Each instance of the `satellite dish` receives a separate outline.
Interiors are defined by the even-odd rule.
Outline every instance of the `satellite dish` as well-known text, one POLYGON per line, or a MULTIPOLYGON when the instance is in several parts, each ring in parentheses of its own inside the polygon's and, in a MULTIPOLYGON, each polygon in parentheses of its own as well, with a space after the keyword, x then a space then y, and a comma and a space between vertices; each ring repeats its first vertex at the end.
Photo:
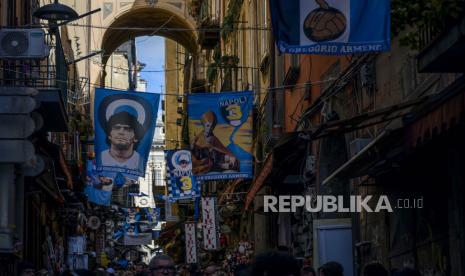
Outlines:
POLYGON ((88 220, 88 227, 93 230, 97 230, 101 226, 101 222, 99 218, 95 216, 91 216, 88 220))

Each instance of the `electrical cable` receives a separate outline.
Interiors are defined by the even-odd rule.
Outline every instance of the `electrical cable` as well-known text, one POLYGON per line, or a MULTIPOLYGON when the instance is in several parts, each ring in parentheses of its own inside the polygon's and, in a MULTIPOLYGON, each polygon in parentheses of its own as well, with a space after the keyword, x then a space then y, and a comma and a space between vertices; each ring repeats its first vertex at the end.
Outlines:
MULTIPOLYGON (((182 28, 150 27, 136 27, 124 26, 118 27, 90 25, 86 24, 70 23, 66 26, 72 26, 88 28, 108 30, 122 30, 145 31, 159 31, 182 32, 192 32, 215 31, 224 31, 222 30, 231 31, 240 31, 244 30, 259 31, 270 31, 273 30, 269 27, 263 27, 259 26, 253 27, 228 28, 221 28, 223 27, 215 28, 182 28)), ((32 28, 50 28, 51 24, 27 24, 29 25, 13 26, 3 26, 3 28, 19 28, 23 27, 32 28)))
MULTIPOLYGON (((169 19, 158 28, 147 36, 150 36, 148 37, 152 36, 153 36, 171 21, 174 17, 174 15, 172 15, 169 19)), ((142 43, 150 38, 147 38, 149 37, 145 38, 145 39, 138 42, 135 43, 138 44, 142 43)))
MULTIPOLYGON (((260 90, 264 90, 267 92, 261 92, 253 91, 254 94, 268 94, 269 90, 286 89, 290 88, 299 89, 305 88, 309 85, 314 86, 321 85, 321 84, 335 81, 336 79, 327 79, 329 80, 318 81, 312 82, 298 83, 294 85, 287 85, 265 88, 260 88, 260 90)), ((206 87, 203 85, 199 86, 193 87, 189 90, 185 90, 183 94, 180 94, 175 92, 161 93, 156 93, 162 95, 183 97, 187 97, 189 92, 193 89, 196 89, 206 87)), ((119 88, 115 87, 111 87, 107 86, 103 87, 101 85, 89 82, 89 85, 95 88, 104 88, 124 91, 124 89, 119 88)), ((5 71, 12 72, 25 75, 29 75, 23 72, 4 68, 0 68, 0 71, 5 71)), ((52 80, 61 83, 68 83, 68 80, 64 81, 56 79, 52 80)), ((76 81, 82 83, 83 80, 70 79, 70 81, 76 81)), ((31 76, 31 79, 23 79, 25 81, 29 81, 33 82, 34 80, 31 76)), ((234 92, 232 91, 222 91, 218 93, 229 92, 234 92)), ((254 85, 249 83, 250 86, 257 87, 254 85)), ((52 72, 50 76, 55 77, 52 72)), ((11 81, 16 81, 16 79, 11 79, 11 81)), ((23 80, 19 79, 17 81, 23 81, 23 80)), ((152 93, 151 91, 146 93, 152 93)), ((196 93, 191 93, 194 94, 196 93)))
MULTIPOLYGON (((271 31, 271 27, 259 27, 261 26, 254 27, 250 27, 228 28, 194 28, 196 29, 188 28, 169 28, 161 27, 163 28, 138 27, 134 27, 124 26, 120 27, 102 26, 90 25, 74 23, 70 23, 69 26, 73 26, 89 28, 102 29, 109 30, 107 29, 114 30, 125 30, 144 31, 159 30, 177 32, 191 32, 214 31, 220 31, 224 30, 231 31, 247 30, 260 31, 271 31)), ((42 27, 47 27, 47 25, 39 25, 42 27)))

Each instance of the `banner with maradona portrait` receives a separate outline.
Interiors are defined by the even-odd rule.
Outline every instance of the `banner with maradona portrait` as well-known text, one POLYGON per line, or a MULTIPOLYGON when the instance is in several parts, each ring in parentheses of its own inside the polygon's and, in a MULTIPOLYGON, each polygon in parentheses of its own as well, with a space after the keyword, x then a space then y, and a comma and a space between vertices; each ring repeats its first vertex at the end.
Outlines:
POLYGON ((286 53, 299 54, 344 55, 359 53, 388 51, 390 47, 390 0, 273 0, 269 0, 273 32, 279 50, 286 53))
POLYGON ((113 90, 98 88, 95 93, 94 110, 95 138, 96 169, 100 174, 112 177, 119 186, 134 183, 138 178, 145 176, 145 169, 155 129, 160 95, 151 93, 142 92, 113 90))
POLYGON ((242 92, 193 94, 188 95, 188 112, 190 145, 194 175, 200 180, 214 180, 244 178, 252 178, 252 134, 253 120, 252 116, 253 108, 253 93, 250 91, 242 92))

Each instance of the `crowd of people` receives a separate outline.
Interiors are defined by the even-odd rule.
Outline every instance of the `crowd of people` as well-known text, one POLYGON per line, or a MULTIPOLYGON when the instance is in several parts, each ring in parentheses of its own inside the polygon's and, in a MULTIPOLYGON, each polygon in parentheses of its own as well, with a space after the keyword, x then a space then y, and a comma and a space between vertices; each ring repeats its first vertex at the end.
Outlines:
MULTIPOLYGON (((306 265, 301 266, 296 259, 289 255, 279 252, 270 252, 256 257, 251 264, 245 264, 237 266, 233 273, 224 273, 219 265, 212 263, 203 268, 194 264, 186 266, 177 266, 171 257, 164 255, 158 255, 152 258, 149 264, 140 263, 136 265, 131 269, 122 271, 117 271, 110 267, 105 269, 101 268, 93 272, 88 270, 65 271, 61 276, 172 276, 176 275, 187 276, 197 276, 201 275, 212 276, 345 276, 343 266, 337 262, 327 262, 315 270, 310 266, 306 265)), ((422 276, 418 270, 407 268, 390 272, 380 263, 371 263, 363 267, 362 276, 422 276)), ((25 263, 21 263, 18 267, 18 276, 25 276, 48 275, 46 274, 38 274, 34 269, 32 265, 25 263)))

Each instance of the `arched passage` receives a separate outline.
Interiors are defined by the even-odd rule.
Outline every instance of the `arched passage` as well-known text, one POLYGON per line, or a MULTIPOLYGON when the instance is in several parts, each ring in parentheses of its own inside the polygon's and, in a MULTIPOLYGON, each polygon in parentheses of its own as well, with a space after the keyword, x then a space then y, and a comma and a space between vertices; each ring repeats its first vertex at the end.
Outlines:
MULTIPOLYGON (((186 19, 186 16, 172 8, 159 6, 153 7, 148 6, 142 7, 132 8, 116 17, 105 32, 102 39, 101 49, 105 52, 102 61, 104 65, 106 64, 110 56, 116 49, 120 45, 129 40, 138 36, 153 35, 162 36, 173 40, 184 46, 189 52, 193 54, 197 53, 197 35, 195 31, 195 24, 192 20, 186 19), (171 29, 181 29, 179 30, 169 30, 171 29), (126 28, 130 25, 130 29, 126 28)), ((105 71, 101 80, 104 84, 105 71)), ((104 71, 106 66, 103 66, 104 71)))

